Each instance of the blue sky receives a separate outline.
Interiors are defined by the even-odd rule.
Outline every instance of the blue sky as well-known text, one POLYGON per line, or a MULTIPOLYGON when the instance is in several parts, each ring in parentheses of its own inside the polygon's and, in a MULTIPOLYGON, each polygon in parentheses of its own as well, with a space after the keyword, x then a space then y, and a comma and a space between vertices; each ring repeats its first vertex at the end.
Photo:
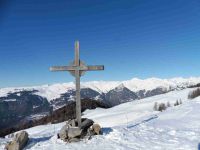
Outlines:
POLYGON ((126 80, 135 77, 142 78, 157 77, 161 78, 200 76, 200 0, 113 0, 78 0, 74 1, 70 0, 8 0, 0 0, 0 7, 0 87, 38 85, 73 81, 73 77, 67 72, 52 73, 47 69, 53 65, 67 65, 74 57, 74 40, 80 40, 81 58, 89 65, 101 64, 105 64, 105 71, 92 72, 88 72, 82 77, 82 81, 99 80, 126 80))

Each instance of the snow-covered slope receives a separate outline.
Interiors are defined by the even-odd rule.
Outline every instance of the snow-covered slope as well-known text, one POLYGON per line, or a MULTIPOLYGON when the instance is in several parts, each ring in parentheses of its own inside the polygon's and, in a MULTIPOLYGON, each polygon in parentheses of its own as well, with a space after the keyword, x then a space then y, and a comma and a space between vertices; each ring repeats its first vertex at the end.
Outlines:
MULTIPOLYGON (((200 123, 200 97, 193 100, 188 100, 187 95, 193 89, 187 89, 180 91, 175 91, 137 101, 128 102, 109 109, 104 109, 88 110, 84 112, 84 117, 92 118, 103 126, 103 135, 94 137, 92 140, 84 140, 78 143, 67 144, 57 139, 56 134, 63 125, 63 123, 53 125, 52 124, 34 127, 26 130, 30 135, 30 141, 26 149, 35 150, 62 150, 60 149, 101 150, 103 149, 108 150, 114 149, 123 150, 127 150, 131 149, 136 150, 146 149, 151 150, 170 150, 174 149, 187 150, 196 150, 200 141, 200 129, 199 131, 200 123), (171 107, 163 112, 159 112, 153 111, 153 106, 155 102, 161 103, 162 102, 167 103, 168 101, 172 104, 178 99, 182 98, 183 104, 175 107, 171 107)), ((9 138, 4 139, 0 139, 0 148, 3 148, 6 142, 9 138)))
MULTIPOLYGON (((94 90, 100 93, 106 93, 122 85, 130 90, 130 91, 137 92, 141 90, 149 91, 157 88, 161 88, 166 89, 166 91, 173 89, 183 88, 200 83, 200 77, 192 77, 190 78, 178 78, 166 79, 152 78, 141 80, 143 79, 134 78, 130 80, 124 81, 97 81, 85 82, 81 83, 82 88, 89 88, 94 90)), ((29 87, 8 88, 1 88, 0 91, 0 97, 7 96, 8 93, 19 92, 19 91, 28 90, 38 90, 37 94, 43 97, 45 97, 50 101, 52 100, 60 97, 60 95, 70 90, 75 88, 73 81, 68 83, 58 84, 29 87)))

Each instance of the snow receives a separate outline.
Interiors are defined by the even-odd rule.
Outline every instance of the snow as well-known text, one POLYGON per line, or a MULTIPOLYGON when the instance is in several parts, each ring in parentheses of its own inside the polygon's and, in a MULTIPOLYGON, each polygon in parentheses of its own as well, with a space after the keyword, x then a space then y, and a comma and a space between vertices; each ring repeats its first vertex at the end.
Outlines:
POLYGON ((40 106, 33 106, 33 109, 35 109, 39 107, 40 106))
POLYGON ((13 102, 17 100, 15 99, 5 99, 7 100, 2 100, 6 102, 11 102, 12 101, 13 102))
POLYGON ((21 93, 17 93, 17 96, 21 96, 21 93))
POLYGON ((41 114, 37 114, 31 115, 25 118, 28 120, 31 120, 40 119, 48 115, 48 113, 39 113, 41 114))
POLYGON ((94 119, 96 122, 100 122, 101 124, 110 126, 111 127, 119 125, 122 125, 127 123, 127 119, 130 121, 132 121, 150 114, 158 113, 153 111, 153 107, 155 102, 162 103, 162 102, 166 104, 169 101, 172 106, 176 101, 177 100, 181 99, 183 103, 187 101, 188 93, 193 89, 184 89, 186 90, 177 91, 173 91, 166 94, 159 95, 151 97, 150 97, 140 100, 129 102, 119 105, 116 106, 109 109, 104 109, 98 108, 94 110, 87 110, 84 112, 85 116, 86 117, 94 119), (111 119, 112 117, 112 121, 110 121, 111 119), (120 119, 120 123, 119 121, 120 119))
MULTIPOLYGON (((188 93, 194 89, 187 89, 179 91, 175 91, 141 100, 125 103, 109 109, 102 109, 98 108, 94 110, 86 110, 83 117, 92 118, 103 127, 103 135, 93 137, 92 140, 85 139, 77 143, 65 143, 57 138, 56 134, 65 123, 42 125, 25 130, 30 134, 30 141, 26 149, 31 150, 59 150, 66 149, 85 150, 83 149, 92 150, 100 150, 104 149, 109 150, 139 150, 143 149, 154 150, 170 150, 174 149, 181 150, 196 150, 200 141, 200 104, 200 97, 193 100, 188 100, 187 97, 188 93), (172 105, 178 99, 182 98, 183 104, 175 107, 169 107, 166 111, 162 112, 153 111, 153 106, 155 102, 161 103, 162 102, 166 103, 169 101, 172 105)), ((0 139, 0 148, 3 148, 6 142, 10 140, 8 137, 4 139, 0 139)))
POLYGON ((61 94, 65 93, 67 91, 75 88, 74 84, 73 82, 69 82, 69 83, 58 84, 54 84, 49 86, 50 85, 47 85, 36 88, 39 92, 35 93, 43 97, 45 97, 50 101, 54 99, 59 98, 61 94))

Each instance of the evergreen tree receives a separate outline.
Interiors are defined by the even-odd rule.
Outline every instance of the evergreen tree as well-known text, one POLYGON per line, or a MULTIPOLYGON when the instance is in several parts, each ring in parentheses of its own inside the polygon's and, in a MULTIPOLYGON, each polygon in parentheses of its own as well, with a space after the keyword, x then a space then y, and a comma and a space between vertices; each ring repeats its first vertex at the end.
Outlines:
POLYGON ((174 106, 178 106, 179 105, 179 101, 177 99, 174 105, 174 106))

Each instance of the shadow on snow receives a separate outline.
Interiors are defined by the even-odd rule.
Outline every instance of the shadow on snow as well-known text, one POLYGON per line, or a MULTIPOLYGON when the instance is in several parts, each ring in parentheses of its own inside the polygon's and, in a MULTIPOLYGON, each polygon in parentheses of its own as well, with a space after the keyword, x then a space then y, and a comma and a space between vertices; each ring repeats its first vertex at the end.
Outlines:
POLYGON ((106 128, 102 128, 102 132, 104 136, 105 135, 110 134, 113 130, 113 129, 109 127, 104 127, 106 128))
POLYGON ((151 117, 140 122, 129 126, 126 128, 132 128, 142 124, 148 122, 157 118, 159 117, 156 115, 152 117, 151 117))
POLYGON ((32 147, 36 144, 40 142, 44 142, 49 140, 49 138, 50 140, 52 136, 48 136, 46 137, 32 138, 30 138, 28 143, 26 147, 24 148, 27 149, 28 149, 32 147))

